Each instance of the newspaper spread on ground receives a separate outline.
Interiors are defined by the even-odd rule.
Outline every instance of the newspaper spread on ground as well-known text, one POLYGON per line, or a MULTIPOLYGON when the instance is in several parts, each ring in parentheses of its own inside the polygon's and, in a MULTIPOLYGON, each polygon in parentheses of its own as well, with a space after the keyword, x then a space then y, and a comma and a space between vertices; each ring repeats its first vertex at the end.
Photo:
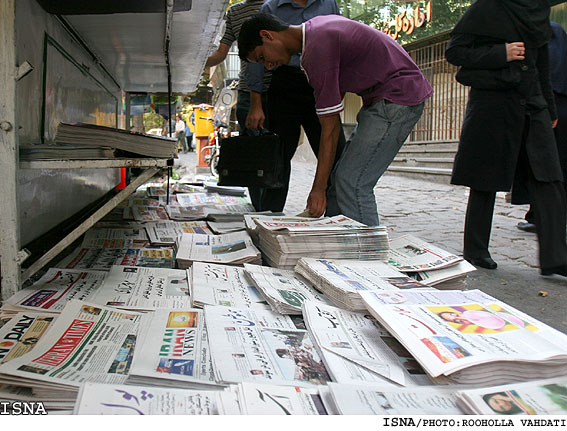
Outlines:
POLYGON ((246 279, 244 269, 239 267, 202 262, 195 262, 191 269, 191 281, 190 285, 192 306, 201 308, 207 305, 219 305, 240 308, 267 308, 268 306, 263 298, 252 284, 246 279))
POLYGON ((223 195, 246 196, 247 188, 238 186, 219 186, 217 182, 213 181, 204 181, 204 185, 208 193, 217 193, 223 195))
POLYGON ((165 206, 166 211, 168 215, 171 220, 182 221, 190 221, 201 220, 205 218, 205 214, 204 207, 184 207, 180 205, 176 204, 170 204, 165 206))
POLYGON ((32 382, 34 386, 47 387, 51 390, 61 389, 76 391, 81 383, 88 381, 106 383, 123 383, 128 374, 136 343, 141 314, 104 307, 82 301, 72 300, 65 308, 44 337, 42 337, 33 350, 0 366, 0 374, 21 378, 23 382, 32 382))
POLYGON ((90 300, 101 305, 112 306, 131 310, 148 311, 163 308, 186 308, 190 306, 189 288, 186 271, 176 269, 112 266, 102 285, 90 300))
POLYGON ((27 311, 17 314, 4 325, 0 330, 0 364, 5 363, 11 360, 31 351, 57 317, 55 314, 27 311))
POLYGON ((100 271, 50 268, 39 280, 30 287, 22 289, 4 302, 4 307, 12 308, 17 310, 28 309, 39 311, 39 310, 57 313, 61 312, 68 302, 73 299, 82 300, 91 300, 95 291, 101 286, 107 273, 100 271))
POLYGON ((181 223, 174 221, 164 221, 162 222, 150 222, 146 224, 145 228, 151 243, 155 245, 175 245, 176 239, 184 233, 212 234, 206 222, 202 221, 186 222, 181 223))
POLYGON ((240 383, 236 390, 242 411, 242 414, 255 415, 321 415, 334 414, 334 411, 328 412, 319 393, 322 390, 327 390, 324 386, 313 388, 286 386, 279 386, 268 384, 246 383, 240 383))
POLYGON ((239 221, 207 221, 208 225, 212 231, 216 234, 221 234, 233 232, 242 231, 246 229, 243 219, 239 221))
POLYGON ((396 355, 381 338, 381 332, 376 321, 370 316, 361 313, 351 312, 331 306, 306 301, 303 305, 304 318, 311 337, 318 347, 329 373, 336 383, 359 384, 415 385, 416 383, 405 369, 396 355), (368 379, 368 373, 360 372, 353 372, 353 366, 346 364, 344 359, 369 371, 373 376, 368 379))
POLYGON ((148 243, 148 236, 143 228, 94 228, 88 230, 85 234, 82 243, 83 247, 104 247, 108 240, 120 240, 129 239, 143 246, 148 243))
POLYGON ((372 261, 305 258, 300 258, 295 270, 320 290, 339 306, 348 310, 361 311, 366 310, 366 306, 359 295, 361 291, 374 291, 395 290, 413 288, 424 288, 427 287, 406 276, 384 262, 372 261))
POLYGON ((187 308, 178 310, 160 310, 144 315, 140 333, 142 342, 135 354, 128 383, 145 384, 191 388, 206 385, 215 385, 208 337, 202 310, 187 308))
POLYGON ((184 234, 180 237, 178 246, 177 257, 178 266, 185 269, 191 266, 194 261, 200 261, 227 264, 259 263, 260 259, 260 252, 254 245, 249 235, 245 232, 237 232, 228 234, 218 235, 184 234))
POLYGON ((396 267, 399 271, 406 272, 412 272, 439 269, 453 265, 463 260, 463 258, 437 247, 411 235, 405 235, 390 241, 390 258, 389 263, 396 267))
POLYGON ((169 217, 164 207, 160 206, 151 207, 147 206, 132 206, 132 213, 135 221, 152 221, 169 220, 169 217))
POLYGON ((466 384, 505 384, 528 379, 549 378, 565 374, 567 367, 567 335, 560 332, 498 300, 478 290, 464 291, 414 291, 366 292, 360 293, 370 311, 408 350, 431 376, 450 376, 450 381, 466 384))
POLYGON ((245 206, 249 208, 248 211, 255 211, 254 207, 251 205, 250 200, 246 197, 238 196, 222 195, 214 193, 180 193, 176 195, 179 205, 184 207, 207 206, 225 205, 230 206, 245 206))
POLYGON ((563 376, 554 379, 538 380, 520 383, 476 389, 460 390, 456 392, 457 403, 467 414, 502 415, 567 415, 567 377, 563 376))
POLYGON ((301 386, 316 384, 325 384, 330 378, 307 332, 296 328, 289 317, 268 310, 250 309, 238 309, 216 306, 205 306, 205 313, 215 374, 217 381, 227 383, 251 382, 301 386))
POLYGON ((389 386, 382 386, 366 387, 329 383, 328 387, 337 408, 342 415, 456 415, 464 414, 456 404, 455 388, 448 386, 443 387, 437 386, 402 388, 397 388, 389 386))
POLYGON ((302 314, 301 306, 306 300, 328 304, 332 304, 326 297, 315 290, 312 284, 303 277, 293 271, 273 268, 264 266, 245 264, 244 267, 246 276, 250 279, 255 287, 259 290, 275 312, 286 314, 302 314))
MULTIPOLYGON (((219 390, 209 390, 211 391, 168 388, 164 388, 152 386, 144 386, 86 383, 80 389, 74 413, 80 415, 214 415, 219 414, 219 390)), ((223 398, 224 408, 229 407, 228 402, 232 400, 232 414, 240 414, 238 404, 235 396, 230 397, 231 393, 226 393, 223 398)))
POLYGON ((56 265, 61 268, 90 269, 108 271, 112 265, 172 268, 175 266, 175 255, 172 248, 160 247, 146 247, 142 248, 78 248, 56 265))

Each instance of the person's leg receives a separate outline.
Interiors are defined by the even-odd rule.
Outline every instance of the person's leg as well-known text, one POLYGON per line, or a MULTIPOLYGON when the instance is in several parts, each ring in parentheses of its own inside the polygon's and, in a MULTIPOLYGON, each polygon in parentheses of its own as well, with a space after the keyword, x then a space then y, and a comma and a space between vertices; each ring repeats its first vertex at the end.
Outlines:
POLYGON ((261 206, 263 210, 270 210, 276 212, 281 212, 284 208, 288 192, 289 183, 291 172, 291 160, 296 150, 300 135, 300 126, 297 101, 295 87, 294 73, 286 71, 284 67, 283 71, 279 69, 273 73, 268 94, 268 116, 271 131, 279 135, 283 147, 284 169, 282 175, 282 179, 284 186, 280 188, 266 188, 263 193, 261 206))
POLYGON ((397 153, 421 115, 424 105, 410 106, 404 106, 383 101, 379 101, 371 107, 361 109, 357 117, 357 128, 336 166, 332 174, 332 193, 336 194, 336 201, 340 213, 368 225, 377 225, 379 221, 374 190, 375 185, 391 163, 397 153))
POLYGON ((493 215, 496 193, 471 189, 470 192, 465 220, 464 235, 464 247, 463 254, 465 259, 472 261, 490 258, 489 245, 493 215))

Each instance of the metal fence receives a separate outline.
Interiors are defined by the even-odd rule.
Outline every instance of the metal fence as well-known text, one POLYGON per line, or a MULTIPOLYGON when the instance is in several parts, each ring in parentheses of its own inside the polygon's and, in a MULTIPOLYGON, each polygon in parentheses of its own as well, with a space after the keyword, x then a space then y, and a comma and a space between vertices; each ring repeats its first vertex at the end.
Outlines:
POLYGON ((410 135, 409 141, 414 143, 423 142, 454 142, 458 140, 464 116, 468 94, 468 89, 455 81, 455 75, 458 69, 446 61, 444 55, 448 40, 434 43, 427 46, 409 50, 411 56, 424 73, 434 90, 434 94, 426 103, 423 115, 410 135))

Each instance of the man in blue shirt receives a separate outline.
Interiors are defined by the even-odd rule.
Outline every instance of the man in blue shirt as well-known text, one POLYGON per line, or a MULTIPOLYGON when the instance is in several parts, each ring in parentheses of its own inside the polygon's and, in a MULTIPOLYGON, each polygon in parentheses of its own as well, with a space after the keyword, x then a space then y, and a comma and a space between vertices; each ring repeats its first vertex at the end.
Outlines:
MULTIPOLYGON (((268 104, 267 108, 270 130, 279 135, 284 148, 285 170, 284 187, 276 189, 265 189, 262 197, 261 210, 283 211, 287 195, 291 170, 291 161, 298 145, 302 125, 314 153, 318 155, 321 126, 315 110, 315 102, 313 91, 300 67, 300 56, 296 53, 287 65, 282 65, 272 70, 272 76, 268 94, 268 104)), ((323 15, 340 14, 335 0, 269 0, 260 8, 260 12, 272 14, 288 24, 299 25, 314 17, 323 15)), ((251 106, 246 122, 246 128, 255 129, 263 126, 265 115, 262 108, 261 95, 265 68, 262 64, 249 63, 247 73, 247 85, 250 90, 251 106)), ((346 142, 341 128, 336 158, 337 160, 346 142)))

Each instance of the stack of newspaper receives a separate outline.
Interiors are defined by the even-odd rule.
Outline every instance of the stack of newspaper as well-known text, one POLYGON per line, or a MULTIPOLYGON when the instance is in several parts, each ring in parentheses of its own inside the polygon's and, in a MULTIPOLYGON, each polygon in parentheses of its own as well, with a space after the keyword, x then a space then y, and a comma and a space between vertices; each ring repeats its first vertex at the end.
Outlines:
POLYGON ((34 145, 20 145, 19 150, 20 160, 56 160, 79 159, 85 160, 90 159, 106 159, 115 157, 115 149, 111 147, 99 146, 69 145, 55 145, 38 144, 34 145))
POLYGON ((468 273, 474 271, 475 267, 463 260, 463 258, 424 241, 411 235, 405 235, 390 241, 390 264, 396 267, 399 271, 407 273, 419 281, 430 286, 435 286, 442 289, 459 288, 465 288, 464 282, 468 273))
POLYGON ((281 213, 267 214, 257 213, 255 214, 251 213, 244 215, 244 220, 246 229, 252 238, 255 244, 258 245, 259 243, 259 236, 260 228, 256 222, 258 220, 263 220, 274 223, 275 222, 289 223, 302 222, 309 222, 314 220, 313 218, 307 217, 296 216, 292 217, 288 217, 281 213))
POLYGON ((185 233, 178 239, 177 254, 177 260, 179 268, 187 269, 196 261, 208 262, 239 265, 246 263, 261 263, 261 255, 258 249, 254 245, 250 237, 245 231, 218 235, 211 235, 191 234, 185 233))
POLYGON ((274 311, 283 314, 302 314, 301 307, 304 301, 311 301, 330 305, 330 301, 323 295, 317 292, 311 284, 302 276, 290 270, 277 269, 263 266, 245 264, 245 271, 246 275, 252 282, 255 287, 264 297, 274 311))
POLYGON ((520 383, 476 389, 460 390, 456 392, 457 403, 466 414, 489 415, 499 414, 514 415, 567 415, 567 377, 563 377, 520 383))
POLYGON ((317 259, 313 258, 300 258, 296 267, 295 271, 304 277, 332 300, 337 305, 348 310, 365 311, 366 307, 360 296, 361 291, 396 291, 400 289, 417 288, 427 288, 427 287, 406 276, 384 262, 374 261, 317 259))
POLYGON ((145 156, 163 158, 173 158, 176 154, 176 139, 145 134, 113 128, 82 123, 74 124, 60 123, 57 130, 55 138, 55 143, 69 145, 101 146, 110 147, 145 156))
POLYGON ((361 295, 369 310, 383 326, 407 348, 430 376, 438 380, 462 384, 486 385, 505 384, 529 380, 564 376, 567 371, 567 336, 541 322, 478 290, 464 291, 411 291, 397 291, 395 296, 387 292, 362 292, 361 295))
POLYGON ((244 269, 241 267, 201 262, 195 262, 190 270, 187 271, 191 273, 191 296, 192 306, 201 308, 207 305, 219 305, 240 308, 268 308, 264 298, 260 295, 256 289, 246 278, 244 269))
POLYGON ((259 228, 259 247, 262 251, 264 259, 270 266, 287 269, 293 269, 300 257, 340 258, 347 259, 388 260, 388 235, 385 226, 368 227, 344 216, 336 216, 329 218, 318 219, 306 222, 283 222, 260 219, 255 221, 259 228))

